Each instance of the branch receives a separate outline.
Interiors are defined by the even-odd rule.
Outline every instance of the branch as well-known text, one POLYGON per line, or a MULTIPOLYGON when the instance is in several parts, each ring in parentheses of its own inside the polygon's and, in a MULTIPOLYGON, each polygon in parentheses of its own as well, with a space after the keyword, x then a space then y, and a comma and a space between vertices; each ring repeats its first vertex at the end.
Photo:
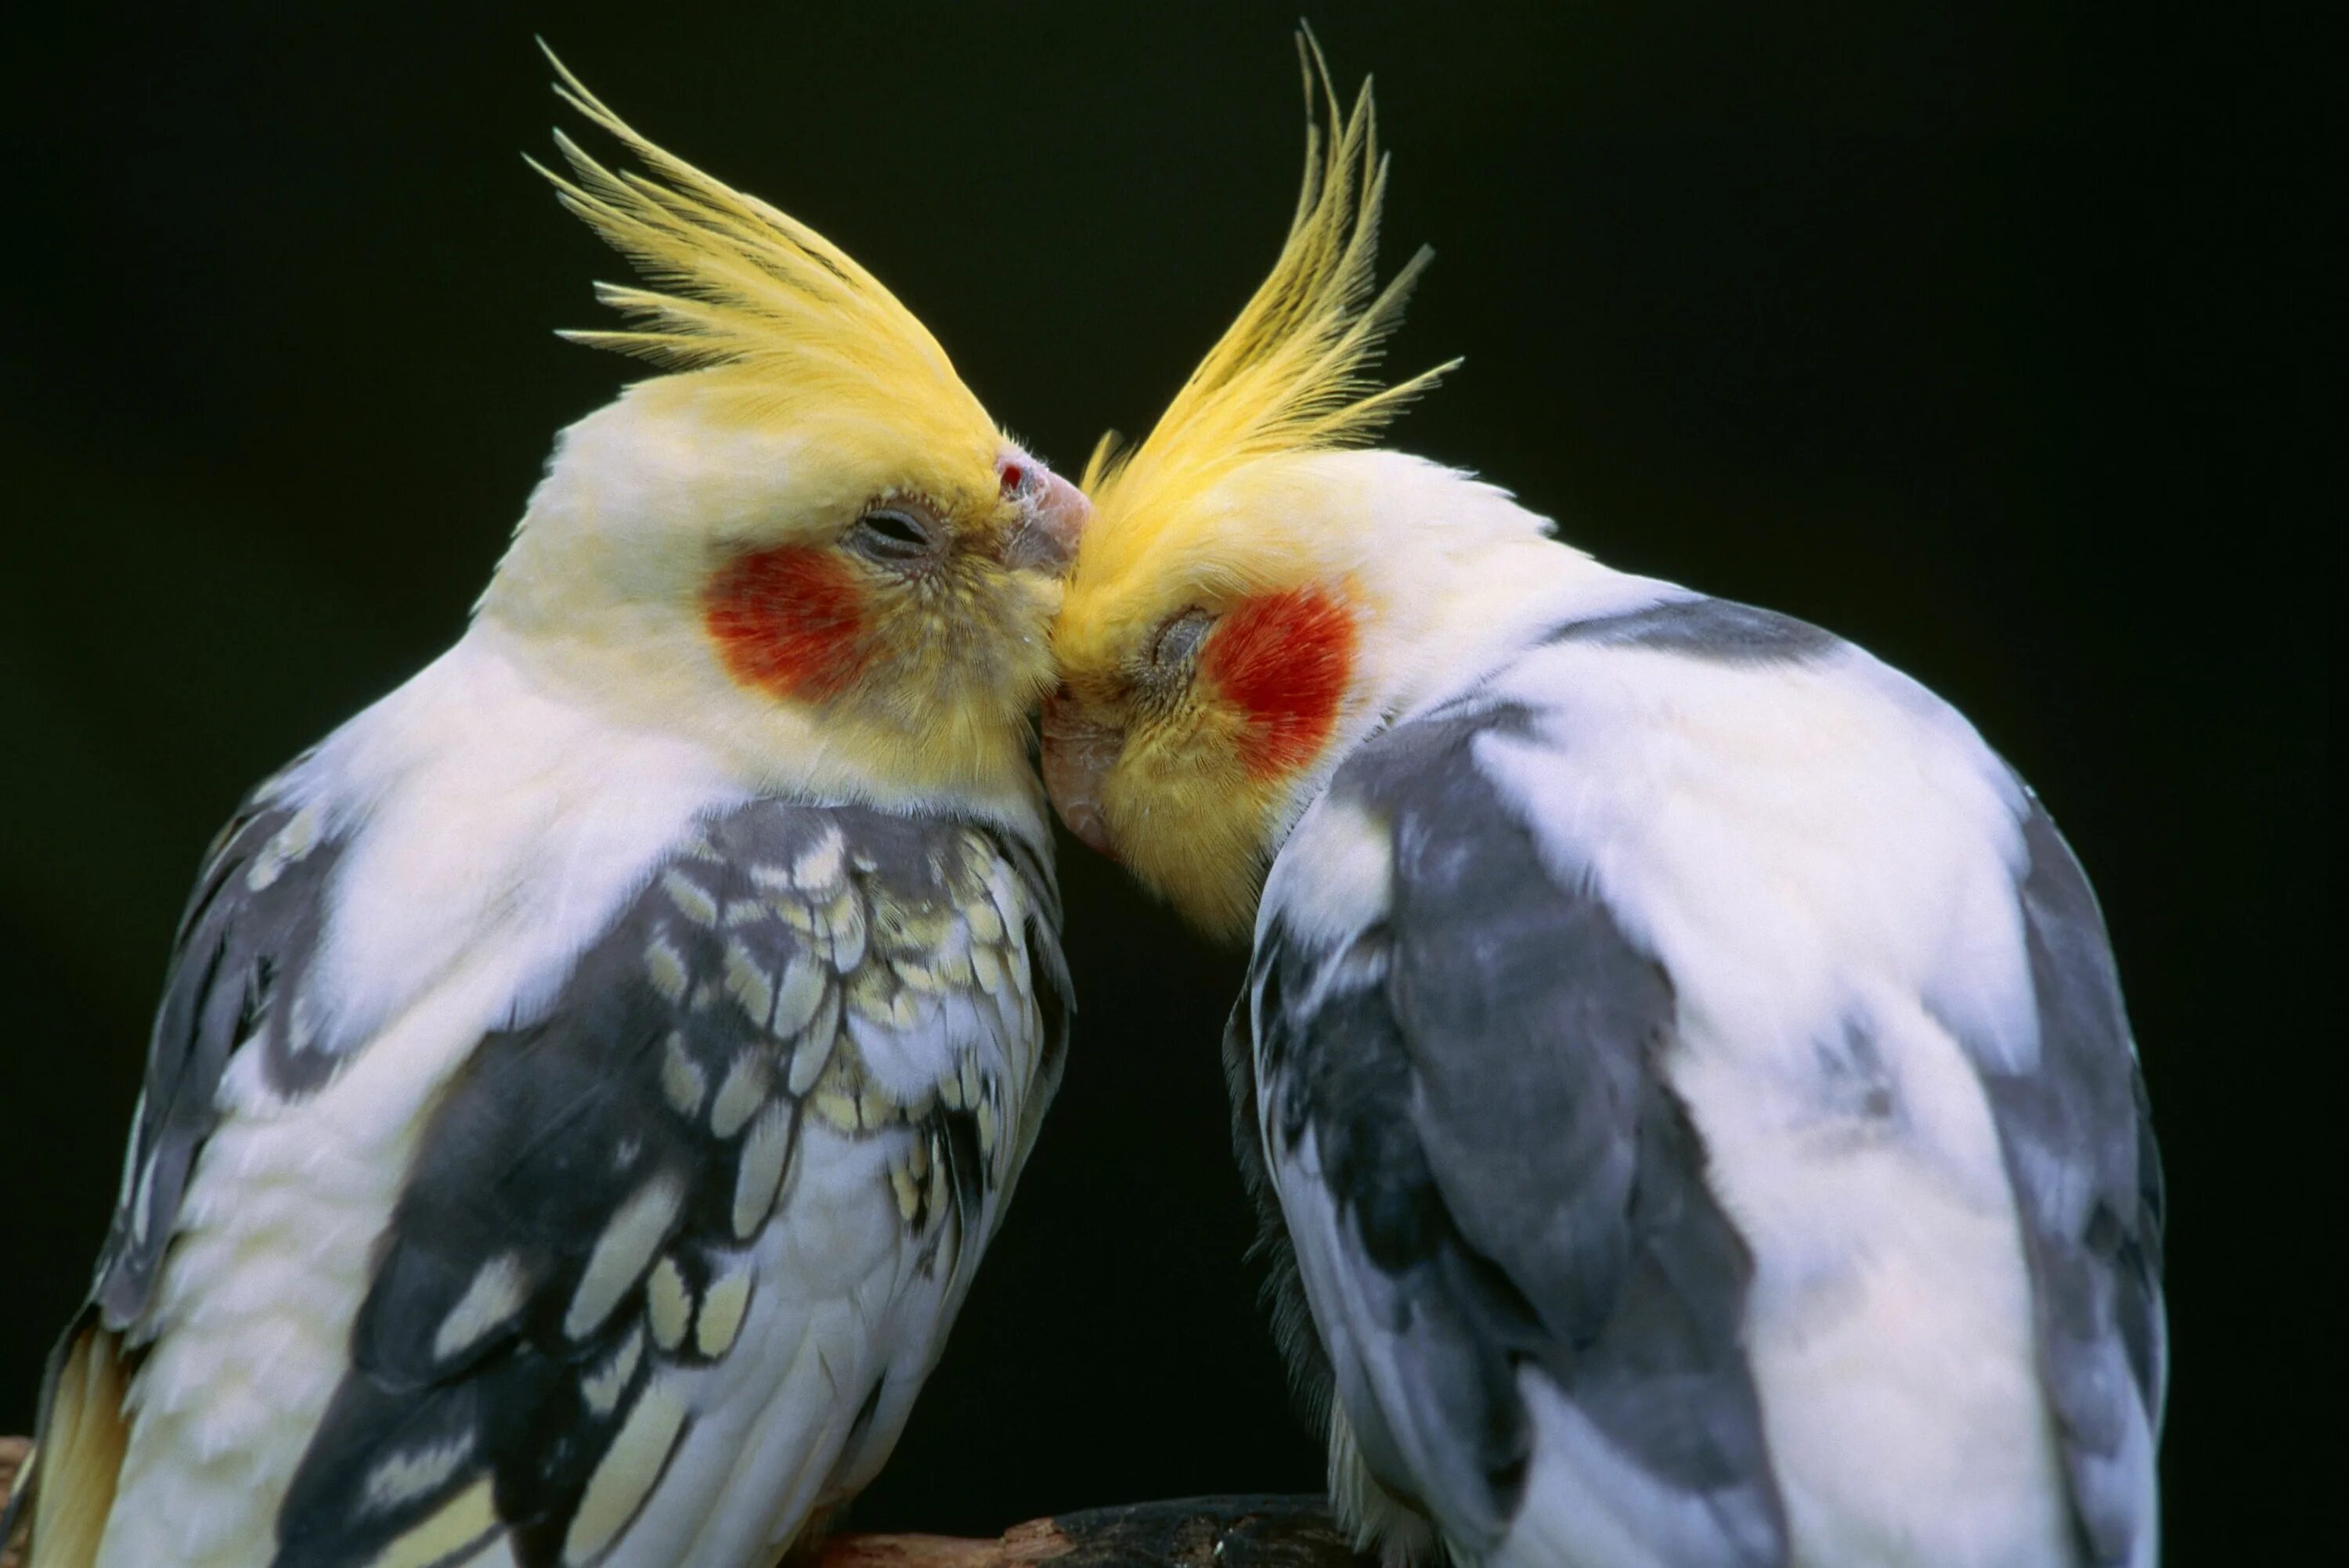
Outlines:
POLYGON ((1055 1568, 1363 1568, 1317 1496, 1239 1495, 1185 1499, 1093 1509, 1022 1523, 993 1541, 924 1535, 843 1535, 828 1541, 820 1552, 814 1568, 1030 1568, 1050 1561, 1055 1568))
MULTIPOLYGON (((1021 1523, 993 1540, 920 1534, 843 1534, 824 1542, 811 1568, 1033 1568, 1050 1561, 1055 1568, 1361 1568, 1361 1561, 1350 1549, 1318 1497, 1247 1495, 1189 1499, 1090 1510, 1021 1523)), ((0 1438, 0 1500, 5 1500, 30 1444, 25 1439, 0 1438)), ((20 1540, 0 1550, 0 1568, 22 1568, 20 1540)))

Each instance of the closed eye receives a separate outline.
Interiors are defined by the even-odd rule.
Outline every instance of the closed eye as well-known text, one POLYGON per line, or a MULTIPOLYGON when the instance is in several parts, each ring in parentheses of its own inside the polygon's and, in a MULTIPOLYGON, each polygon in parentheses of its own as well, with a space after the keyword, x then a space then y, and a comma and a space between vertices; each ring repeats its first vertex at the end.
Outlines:
POLYGON ((874 508, 861 516, 849 531, 843 542, 853 551, 876 561, 902 563, 916 561, 936 552, 939 530, 931 523, 905 508, 893 506, 874 508))
POLYGON ((1151 663, 1158 671, 1172 673, 1192 658, 1215 623, 1215 618, 1205 610, 1194 608, 1174 616, 1161 627, 1152 647, 1151 663))

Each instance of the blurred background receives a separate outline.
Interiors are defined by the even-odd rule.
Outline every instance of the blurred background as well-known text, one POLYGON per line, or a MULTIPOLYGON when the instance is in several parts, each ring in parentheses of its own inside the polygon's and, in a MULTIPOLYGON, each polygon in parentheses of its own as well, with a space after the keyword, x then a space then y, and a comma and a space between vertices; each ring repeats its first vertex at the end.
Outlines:
MULTIPOLYGON (((244 788, 428 660, 460 633, 558 429, 640 371, 550 335, 599 320, 587 284, 623 272, 521 163, 557 118, 535 32, 647 134, 823 229, 926 315, 996 415, 1072 472, 1103 425, 1139 432, 1257 280, 1289 216, 1300 139, 1290 9, 1270 5, 366 4, 57 7, 12 15, 0 400, 0 1431, 27 1427, 46 1342, 78 1301, 110 1203, 170 932, 204 844, 244 788)), ((1495 477, 1605 560, 1804 616, 1853 637, 1958 702, 2047 799, 2100 887, 2127 985, 2170 1173, 2175 1387, 2166 1459, 2171 1562, 2252 1561, 2288 1529, 2274 1507, 2310 1352, 2288 1320, 2329 1247, 2295 1212, 2292 1143, 2278 1119, 2342 1040, 2316 1014, 2333 840, 2316 827, 2330 715, 2330 639, 2315 572, 2286 553, 2255 374, 2239 357, 2249 299, 2220 264, 2237 243, 2240 174, 2212 146, 2199 45, 2123 7, 1609 4, 1323 6, 1313 15, 1345 84, 1374 71, 1395 163, 1389 255, 1429 240, 1439 255, 1395 352, 1402 368, 1464 354, 1467 366, 1401 425, 1400 443, 1495 477)), ((955 1340, 859 1525, 978 1532, 1067 1508, 1200 1491, 1318 1489, 1320 1460, 1291 1415, 1244 1253, 1252 1226, 1228 1161, 1216 1037, 1240 968, 1064 843, 1069 945, 1083 1006, 1065 1090, 955 1340)))

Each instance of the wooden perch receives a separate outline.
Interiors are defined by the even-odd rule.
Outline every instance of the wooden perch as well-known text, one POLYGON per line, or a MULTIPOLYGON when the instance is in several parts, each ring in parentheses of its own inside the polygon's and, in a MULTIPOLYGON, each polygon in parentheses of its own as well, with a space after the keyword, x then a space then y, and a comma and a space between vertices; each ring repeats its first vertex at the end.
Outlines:
MULTIPOLYGON (((824 1542, 812 1568, 1037 1568, 1049 1563, 1055 1568, 1358 1568, 1362 1562, 1350 1550, 1319 1498, 1268 1495, 1197 1498, 1083 1511, 1019 1524, 993 1540, 917 1534, 843 1534, 824 1542)), ((24 1439, 0 1438, 0 1500, 5 1500, 30 1444, 24 1439)), ((0 1549, 0 1568, 21 1568, 18 1542, 0 1549)))
POLYGON ((824 1542, 814 1568, 1031 1568, 1050 1563, 1056 1568, 1358 1568, 1362 1563, 1336 1528, 1319 1497, 1245 1495, 1186 1499, 1089 1510, 1022 1523, 993 1540, 921 1535, 844 1534, 824 1542))

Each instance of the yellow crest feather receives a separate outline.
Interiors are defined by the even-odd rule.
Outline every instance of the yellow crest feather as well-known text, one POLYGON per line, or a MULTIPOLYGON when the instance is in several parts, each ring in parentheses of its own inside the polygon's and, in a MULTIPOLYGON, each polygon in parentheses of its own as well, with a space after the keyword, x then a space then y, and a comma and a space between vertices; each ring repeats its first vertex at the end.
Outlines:
POLYGON ((1375 294, 1377 232, 1387 178, 1387 160, 1378 148, 1371 86, 1366 78, 1350 112, 1341 112, 1326 59, 1309 28, 1298 36, 1308 116, 1306 158, 1299 201, 1286 240, 1269 275, 1186 381, 1140 447, 1120 452, 1113 435, 1103 438, 1087 466, 1082 487, 1096 499, 1103 520, 1121 519, 1136 501, 1177 505, 1251 461, 1269 456, 1362 445, 1374 438, 1403 405, 1460 363, 1454 361, 1383 387, 1371 373, 1433 251, 1423 246, 1375 294))
POLYGON ((558 77, 556 95, 640 160, 647 172, 609 170, 558 129, 554 139, 572 171, 569 177, 526 159, 557 191, 562 202, 657 287, 597 284, 597 297, 642 324, 626 329, 565 331, 566 339, 640 357, 674 370, 735 366, 772 377, 780 391, 885 388, 889 397, 926 401, 957 422, 987 418, 934 336, 875 277, 822 234, 766 202, 732 189, 648 140, 592 94, 542 41, 558 77))

